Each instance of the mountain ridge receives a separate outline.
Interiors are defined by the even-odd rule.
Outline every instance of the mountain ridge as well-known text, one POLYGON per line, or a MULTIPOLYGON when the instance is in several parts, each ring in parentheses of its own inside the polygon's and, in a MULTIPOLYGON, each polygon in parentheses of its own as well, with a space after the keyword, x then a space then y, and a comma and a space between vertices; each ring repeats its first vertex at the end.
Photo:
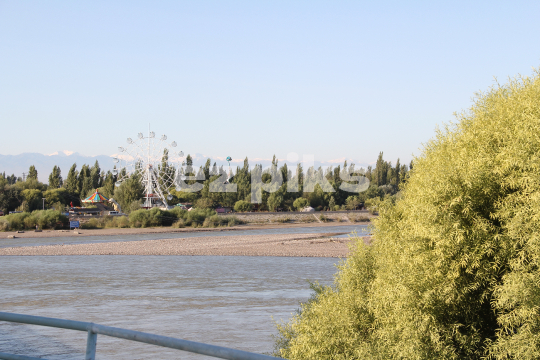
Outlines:
MULTIPOLYGON (((86 156, 76 152, 64 150, 50 154, 32 153, 24 153, 16 155, 6 155, 0 154, 0 173, 4 172, 8 175, 14 174, 18 177, 22 177, 24 172, 26 175, 30 166, 33 164, 38 172, 38 177, 39 181, 47 183, 49 174, 51 173, 54 166, 59 166, 61 170, 61 175, 65 179, 69 170, 75 162, 79 171, 84 164, 86 164, 92 167, 97 159, 102 171, 112 170, 115 164, 113 159, 117 154, 109 155, 86 156)), ((209 157, 213 163, 216 162, 218 166, 228 167, 225 157, 211 157, 198 153, 191 154, 196 167, 203 165, 209 157)), ((322 166, 333 166, 342 165, 346 159, 349 164, 355 160, 343 158, 324 162, 318 161, 314 161, 313 165, 317 167, 322 166)), ((258 158, 248 158, 250 165, 261 164, 263 167, 270 166, 272 159, 258 158)), ((239 166, 243 166, 244 158, 240 159, 233 159, 230 164, 233 169, 239 166)), ((279 159, 278 167, 287 162, 289 166, 292 164, 284 159, 279 159)), ((371 164, 356 164, 365 168, 371 164)), ((307 170, 304 165, 304 171, 307 170)))

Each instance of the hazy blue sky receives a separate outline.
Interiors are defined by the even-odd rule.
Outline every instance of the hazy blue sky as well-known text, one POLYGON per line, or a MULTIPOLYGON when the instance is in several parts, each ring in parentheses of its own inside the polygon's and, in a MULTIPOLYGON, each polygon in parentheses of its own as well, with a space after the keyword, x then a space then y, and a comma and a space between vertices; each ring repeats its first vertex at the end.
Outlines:
POLYGON ((17 154, 25 152, 53 153, 58 150, 72 150, 85 155, 114 154, 127 138, 147 129, 149 121, 157 134, 166 133, 184 152, 235 158, 268 158, 275 154, 284 159, 289 152, 315 155, 316 160, 326 161, 346 157, 361 163, 374 162, 380 150, 388 160, 409 161, 425 141, 431 138, 437 125, 453 120, 453 112, 470 107, 474 93, 492 86, 494 75, 503 83, 509 75, 532 74, 532 67, 540 66, 540 2, 464 2, 248 1, 0 1, 0 154, 17 154))

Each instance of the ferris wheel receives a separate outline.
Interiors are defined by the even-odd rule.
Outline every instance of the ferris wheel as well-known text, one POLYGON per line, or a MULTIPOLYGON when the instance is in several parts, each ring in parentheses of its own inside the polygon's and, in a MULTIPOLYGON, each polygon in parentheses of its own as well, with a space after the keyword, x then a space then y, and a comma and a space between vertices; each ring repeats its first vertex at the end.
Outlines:
POLYGON ((116 164, 112 174, 117 176, 116 186, 118 186, 132 177, 136 177, 137 180, 141 182, 145 190, 144 203, 143 208, 162 207, 169 208, 168 202, 173 198, 169 191, 174 188, 181 168, 184 155, 182 151, 176 151, 177 143, 174 141, 168 143, 166 134, 158 138, 155 133, 151 131, 149 126, 148 135, 139 132, 136 139, 127 138, 127 147, 118 147, 119 154, 112 159, 116 164))

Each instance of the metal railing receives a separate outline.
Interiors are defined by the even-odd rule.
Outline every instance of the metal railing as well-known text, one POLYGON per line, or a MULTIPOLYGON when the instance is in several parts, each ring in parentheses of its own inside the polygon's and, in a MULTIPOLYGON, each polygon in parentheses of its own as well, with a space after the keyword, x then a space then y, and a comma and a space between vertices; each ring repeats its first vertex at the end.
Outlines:
MULTIPOLYGON (((85 322, 53 318, 12 313, 0 312, 0 321, 4 321, 37 325, 81 331, 87 332, 87 345, 86 349, 85 360, 95 360, 97 337, 98 334, 160 346, 209 356, 217 358, 233 360, 264 360, 279 359, 274 357, 223 347, 158 335, 125 329, 106 326, 89 322, 85 322)), ((31 357, 0 352, 0 359, 13 360, 44 360, 41 358, 31 357)))

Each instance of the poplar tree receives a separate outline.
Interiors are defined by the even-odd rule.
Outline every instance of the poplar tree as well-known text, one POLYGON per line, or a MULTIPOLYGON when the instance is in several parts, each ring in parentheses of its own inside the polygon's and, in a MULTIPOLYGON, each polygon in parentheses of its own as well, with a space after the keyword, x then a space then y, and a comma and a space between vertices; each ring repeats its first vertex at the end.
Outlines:
POLYGON ((398 157, 396 164, 394 172, 395 176, 395 184, 396 190, 401 181, 401 167, 400 160, 398 157))
POLYGON ((104 176, 104 180, 100 189, 100 192, 106 196, 107 197, 113 197, 114 194, 115 178, 111 171, 107 171, 106 175, 104 176))
POLYGON ((92 190, 94 190, 93 183, 89 166, 85 164, 84 164, 81 169, 79 173, 79 190, 80 188, 79 194, 81 198, 85 198, 89 193, 92 190))
POLYGON ((93 189, 96 189, 100 187, 102 182, 101 179, 101 170, 98 162, 96 159, 94 166, 90 169, 91 185, 93 189))
POLYGON ((378 186, 386 185, 387 181, 387 165, 383 158, 383 152, 380 152, 376 163, 375 174, 376 172, 376 181, 378 186))
POLYGON ((78 194, 78 173, 76 169, 77 166, 75 162, 71 167, 68 173, 68 175, 64 184, 65 187, 68 192, 72 194, 78 194))
POLYGON ((59 167, 55 165, 48 179, 49 183, 49 188, 56 189, 56 188, 60 188, 63 184, 62 178, 61 175, 61 171, 59 167))
POLYGON ((31 165, 29 169, 27 179, 32 179, 37 180, 38 178, 38 173, 34 165, 31 165))
POLYGON ((248 158, 246 157, 242 168, 238 168, 234 177, 233 182, 237 184, 237 201, 250 201, 251 188, 250 185, 251 180, 250 175, 248 158))
POLYGON ((365 174, 366 178, 371 182, 373 181, 372 171, 372 167, 370 166, 368 166, 365 174))

